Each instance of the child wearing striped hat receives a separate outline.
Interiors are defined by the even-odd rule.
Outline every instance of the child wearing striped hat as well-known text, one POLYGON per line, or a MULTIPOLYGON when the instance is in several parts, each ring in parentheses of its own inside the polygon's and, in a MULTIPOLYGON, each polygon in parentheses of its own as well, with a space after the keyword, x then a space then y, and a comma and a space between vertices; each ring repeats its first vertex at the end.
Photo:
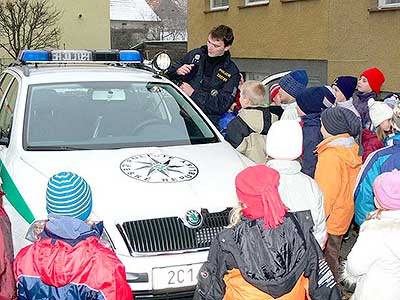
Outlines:
POLYGON ((71 172, 61 172, 51 177, 48 182, 46 196, 46 207, 49 217, 42 232, 34 243, 22 249, 18 254, 14 262, 14 274, 17 281, 18 297, 22 299, 37 299, 38 294, 42 295, 42 299, 87 299, 130 300, 134 297, 126 279, 125 268, 112 250, 104 246, 100 240, 103 229, 103 223, 99 222, 91 226, 85 222, 91 214, 92 206, 92 193, 89 184, 81 177, 71 172))

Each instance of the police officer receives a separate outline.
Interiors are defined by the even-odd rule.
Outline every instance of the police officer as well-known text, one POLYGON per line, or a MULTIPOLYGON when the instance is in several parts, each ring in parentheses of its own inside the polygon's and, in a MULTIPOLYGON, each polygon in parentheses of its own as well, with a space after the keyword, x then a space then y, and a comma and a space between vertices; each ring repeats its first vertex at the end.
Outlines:
POLYGON ((223 25, 219 25, 211 30, 208 36, 207 45, 194 49, 186 54, 177 65, 170 67, 167 74, 173 80, 182 81, 180 87, 186 94, 192 98, 195 102, 217 127, 221 115, 228 111, 235 99, 240 79, 239 69, 231 59, 229 50, 233 42, 234 38, 233 32, 230 27, 223 25))

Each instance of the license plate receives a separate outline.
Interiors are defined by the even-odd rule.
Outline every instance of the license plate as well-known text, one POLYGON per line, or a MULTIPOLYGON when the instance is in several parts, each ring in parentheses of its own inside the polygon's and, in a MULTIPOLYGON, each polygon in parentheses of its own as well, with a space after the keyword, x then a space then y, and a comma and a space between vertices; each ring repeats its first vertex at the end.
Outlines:
POLYGON ((157 290, 182 287, 193 286, 197 284, 197 275, 200 269, 203 264, 202 263, 198 264, 194 264, 167 267, 163 268, 153 268, 153 289, 157 290))
POLYGON ((51 51, 52 61, 90 61, 92 60, 91 53, 90 51, 80 50, 55 50, 51 51))

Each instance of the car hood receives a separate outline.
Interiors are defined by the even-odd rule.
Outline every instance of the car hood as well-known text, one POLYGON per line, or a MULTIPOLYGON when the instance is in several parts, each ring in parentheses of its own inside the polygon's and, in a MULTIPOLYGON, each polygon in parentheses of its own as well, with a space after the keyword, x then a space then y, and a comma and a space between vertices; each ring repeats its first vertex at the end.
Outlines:
POLYGON ((93 217, 110 222, 115 223, 131 220, 155 218, 170 216, 184 215, 189 209, 196 209, 207 208, 210 212, 219 211, 237 204, 234 181, 236 175, 249 163, 244 159, 226 143, 222 142, 214 144, 189 146, 108 150, 30 152, 26 152, 22 155, 19 163, 23 164, 26 171, 19 178, 17 185, 30 181, 35 177, 35 185, 29 184, 30 188, 20 189, 24 198, 35 197, 35 202, 31 200, 27 202, 36 219, 45 217, 45 194, 47 181, 53 175, 61 171, 71 171, 83 177, 91 186, 93 198, 93 217))

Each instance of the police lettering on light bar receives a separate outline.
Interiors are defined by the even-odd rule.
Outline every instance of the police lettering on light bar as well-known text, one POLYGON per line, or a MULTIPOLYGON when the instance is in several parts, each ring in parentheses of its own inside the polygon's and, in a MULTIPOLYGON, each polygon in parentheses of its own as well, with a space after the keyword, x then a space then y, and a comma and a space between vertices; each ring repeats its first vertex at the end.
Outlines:
POLYGON ((98 63, 111 62, 136 63, 143 63, 143 58, 140 52, 135 50, 105 50, 101 51, 95 50, 53 50, 49 51, 45 50, 22 50, 18 58, 21 62, 30 63, 38 63, 61 62, 65 63, 72 62, 70 63, 83 62, 81 63, 90 62, 100 62, 98 63))

